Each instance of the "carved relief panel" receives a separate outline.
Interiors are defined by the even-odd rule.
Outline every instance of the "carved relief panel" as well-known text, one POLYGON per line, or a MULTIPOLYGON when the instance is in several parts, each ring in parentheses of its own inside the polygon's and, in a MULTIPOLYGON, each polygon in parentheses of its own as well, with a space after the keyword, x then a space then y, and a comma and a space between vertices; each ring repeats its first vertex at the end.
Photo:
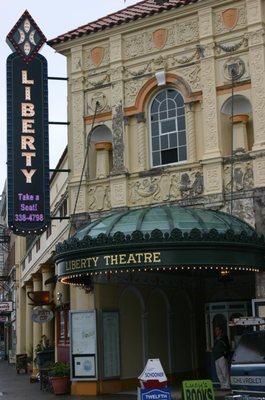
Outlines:
POLYGON ((110 87, 107 88, 90 91, 85 92, 85 114, 86 116, 95 114, 94 113, 96 108, 96 103, 98 103, 97 112, 100 113, 110 112, 111 111, 110 100, 110 87))
POLYGON ((105 67, 105 66, 109 65, 110 60, 110 56, 109 47, 108 43, 99 43, 101 44, 93 45, 89 46, 84 49, 84 69, 92 70, 92 72, 96 73, 96 70, 101 67, 105 67))
POLYGON ((129 206, 138 205, 145 205, 157 203, 164 201, 172 201, 201 196, 204 192, 202 169, 193 169, 195 170, 190 170, 179 172, 162 173, 161 175, 153 177, 147 177, 136 179, 132 179, 129 183, 129 206))
POLYGON ((242 28, 246 26, 247 22, 246 9, 245 5, 241 5, 237 7, 235 7, 215 10, 214 15, 214 33, 217 35, 225 33, 233 30, 237 30, 242 28))
POLYGON ((105 210, 110 209, 111 206, 110 201, 110 189, 109 185, 105 184, 99 184, 97 185, 88 187, 88 202, 87 207, 88 205, 88 211, 101 211, 105 210))
POLYGON ((150 77, 144 77, 136 79, 132 79, 130 80, 125 82, 124 89, 125 103, 125 107, 132 106, 135 104, 135 101, 138 94, 140 90, 150 77))
POLYGON ((250 75, 248 59, 248 54, 240 54, 240 56, 236 56, 228 55, 224 58, 218 59, 216 62, 216 82, 218 86, 226 85, 231 83, 231 76, 229 70, 229 65, 233 64, 237 65, 238 76, 237 77, 237 82, 242 82, 250 79, 250 75))
MULTIPOLYGON (((253 178, 253 165, 251 160, 246 162, 237 162, 233 164, 233 192, 238 192, 246 190, 252 190, 254 185, 253 178)), ((228 164, 224 166, 224 189, 225 193, 231 193, 231 166, 232 165, 228 164)))
POLYGON ((123 54, 125 59, 130 59, 163 49, 167 49, 173 47, 189 43, 198 39, 199 35, 198 20, 194 18, 179 22, 178 21, 170 25, 169 24, 159 27, 146 30, 142 30, 135 34, 126 35, 123 40, 123 54))

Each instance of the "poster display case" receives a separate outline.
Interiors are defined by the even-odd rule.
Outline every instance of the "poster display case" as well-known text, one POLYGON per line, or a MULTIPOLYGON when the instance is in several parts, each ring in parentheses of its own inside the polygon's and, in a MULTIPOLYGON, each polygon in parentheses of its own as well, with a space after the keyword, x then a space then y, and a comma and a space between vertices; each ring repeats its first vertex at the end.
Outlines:
POLYGON ((97 379, 97 331, 96 311, 70 311, 70 338, 71 360, 71 380, 93 380, 97 379))

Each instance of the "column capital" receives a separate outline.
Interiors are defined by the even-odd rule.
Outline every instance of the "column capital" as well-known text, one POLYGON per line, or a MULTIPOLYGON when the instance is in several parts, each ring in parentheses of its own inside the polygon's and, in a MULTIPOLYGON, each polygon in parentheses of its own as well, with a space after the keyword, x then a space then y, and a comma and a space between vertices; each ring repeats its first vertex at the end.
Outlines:
POLYGON ((44 273, 52 273, 53 265, 51 264, 41 264, 41 271, 42 275, 44 273))
POLYGON ((42 280, 42 277, 40 273, 34 273, 33 275, 32 273, 32 278, 33 282, 37 282, 42 280))
POLYGON ((27 289, 31 290, 33 286, 33 282, 29 280, 30 281, 26 281, 25 284, 25 288, 27 291, 27 289))

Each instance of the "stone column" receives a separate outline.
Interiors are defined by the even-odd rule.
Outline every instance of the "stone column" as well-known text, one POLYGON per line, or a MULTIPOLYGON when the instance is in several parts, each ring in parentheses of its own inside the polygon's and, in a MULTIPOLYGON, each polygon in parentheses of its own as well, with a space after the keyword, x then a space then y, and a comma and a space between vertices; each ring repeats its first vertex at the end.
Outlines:
POLYGON ((31 305, 32 301, 28 298, 27 293, 33 291, 33 285, 31 281, 27 281, 25 286, 26 298, 25 303, 26 301, 25 308, 25 320, 26 318, 25 331, 26 352, 28 355, 28 357, 33 357, 34 360, 33 347, 33 327, 32 314, 32 310, 33 306, 31 305))
POLYGON ((187 103, 185 107, 186 115, 186 131, 188 155, 188 162, 195 162, 197 158, 196 155, 196 145, 195 126, 194 115, 193 106, 190 102, 188 105, 187 103))
MULTIPOLYGON (((35 351, 37 345, 40 343, 42 334, 42 327, 40 323, 37 323, 33 322, 33 360, 36 356, 35 351)), ((39 274, 34 274, 33 277, 33 291, 40 291, 42 290, 42 286, 41 275, 39 274)), ((32 372, 36 372, 37 368, 35 364, 32 372)))
POLYGON ((265 115, 264 111, 265 107, 265 76, 264 72, 265 64, 265 47, 264 24, 263 20, 264 10, 262 10, 262 6, 263 2, 260 0, 246 0, 249 43, 249 63, 251 79, 251 93, 253 114, 254 132, 254 141, 253 150, 265 150, 265 115))
POLYGON ((113 150, 113 174, 120 174, 125 172, 124 157, 124 120, 123 116, 124 96, 123 71, 122 58, 122 38, 120 34, 115 35, 110 37, 110 56, 111 74, 110 78, 111 82, 111 95, 112 117, 113 150))
POLYGON ((248 121, 249 117, 248 115, 235 115, 233 118, 233 151, 239 152, 243 152, 248 151, 248 145, 247 132, 246 125, 248 121))
MULTIPOLYGON (((84 95, 84 78, 82 69, 83 61, 83 55, 82 46, 77 46, 71 49, 71 58, 69 58, 68 68, 69 82, 68 90, 69 100, 68 107, 69 119, 71 122, 68 129, 68 138, 69 144, 68 148, 69 166, 71 171, 69 175, 69 200, 70 213, 72 213, 74 208, 81 173, 85 155, 87 142, 85 133, 84 110, 85 106, 84 95)), ((86 176, 84 176, 83 181, 81 185, 79 197, 76 209, 76 213, 81 213, 85 211, 86 197, 87 193, 86 186, 86 176)))
POLYGON ((145 115, 142 111, 142 113, 138 113, 136 116, 137 122, 137 149, 138 171, 142 171, 146 169, 147 162, 146 161, 146 120, 145 115))
POLYGON ((108 176, 110 171, 109 169, 110 165, 110 152, 112 149, 112 142, 102 141, 100 142, 95 143, 96 157, 96 178, 104 178, 108 176))
POLYGON ((203 169, 205 194, 216 194, 222 193, 222 162, 220 148, 220 140, 218 128, 218 114, 216 88, 216 71, 214 47, 215 49, 214 39, 212 11, 212 7, 207 7, 198 12, 199 17, 200 41, 203 51, 203 55, 201 58, 201 78, 203 97, 203 130, 204 140, 203 169))
MULTIPOLYGON (((50 265, 43 265, 41 269, 42 275, 42 290, 45 291, 49 291, 50 293, 50 298, 52 298, 53 294, 53 283, 46 285, 45 286, 45 282, 53 276, 53 273, 50 265)), ((49 344, 54 344, 54 319, 50 321, 40 325, 42 325, 42 335, 45 335, 49 340, 49 344)), ((44 308, 50 309, 50 306, 44 306, 44 308)))
POLYGON ((25 331, 26 327, 25 323, 26 323, 25 319, 26 305, 26 294, 25 287, 20 287, 19 284, 16 284, 16 338, 16 353, 18 354, 27 352, 26 351, 26 342, 25 331))

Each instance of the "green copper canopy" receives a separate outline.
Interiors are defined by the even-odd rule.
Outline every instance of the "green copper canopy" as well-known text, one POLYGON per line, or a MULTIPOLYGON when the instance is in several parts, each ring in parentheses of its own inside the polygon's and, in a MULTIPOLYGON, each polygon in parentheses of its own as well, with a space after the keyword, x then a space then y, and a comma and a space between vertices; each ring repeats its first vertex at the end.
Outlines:
POLYGON ((179 207, 175 205, 161 205, 163 206, 152 207, 130 210, 113 214, 88 224, 87 226, 78 231, 75 237, 81 240, 88 235, 94 238, 101 234, 105 234, 112 237, 116 232, 122 232, 126 235, 130 235, 135 231, 140 231, 144 234, 149 233, 158 228, 162 233, 171 232, 175 227, 185 233, 190 233, 193 229, 197 229, 204 233, 208 233, 211 229, 215 229, 218 233, 223 234, 229 230, 233 230, 237 234, 244 232, 250 236, 256 231, 245 222, 231 215, 218 211, 202 209, 179 207))
POLYGON ((59 279, 66 283, 76 283, 91 274, 103 273, 108 271, 116 273, 133 271, 188 270, 212 270, 229 269, 239 271, 255 271, 263 270, 265 265, 264 253, 264 238, 258 236, 254 229, 244 221, 223 212, 196 208, 185 208, 174 205, 161 205, 163 206, 148 207, 113 213, 98 220, 89 223, 81 229, 71 238, 57 245, 55 258, 59 279))

